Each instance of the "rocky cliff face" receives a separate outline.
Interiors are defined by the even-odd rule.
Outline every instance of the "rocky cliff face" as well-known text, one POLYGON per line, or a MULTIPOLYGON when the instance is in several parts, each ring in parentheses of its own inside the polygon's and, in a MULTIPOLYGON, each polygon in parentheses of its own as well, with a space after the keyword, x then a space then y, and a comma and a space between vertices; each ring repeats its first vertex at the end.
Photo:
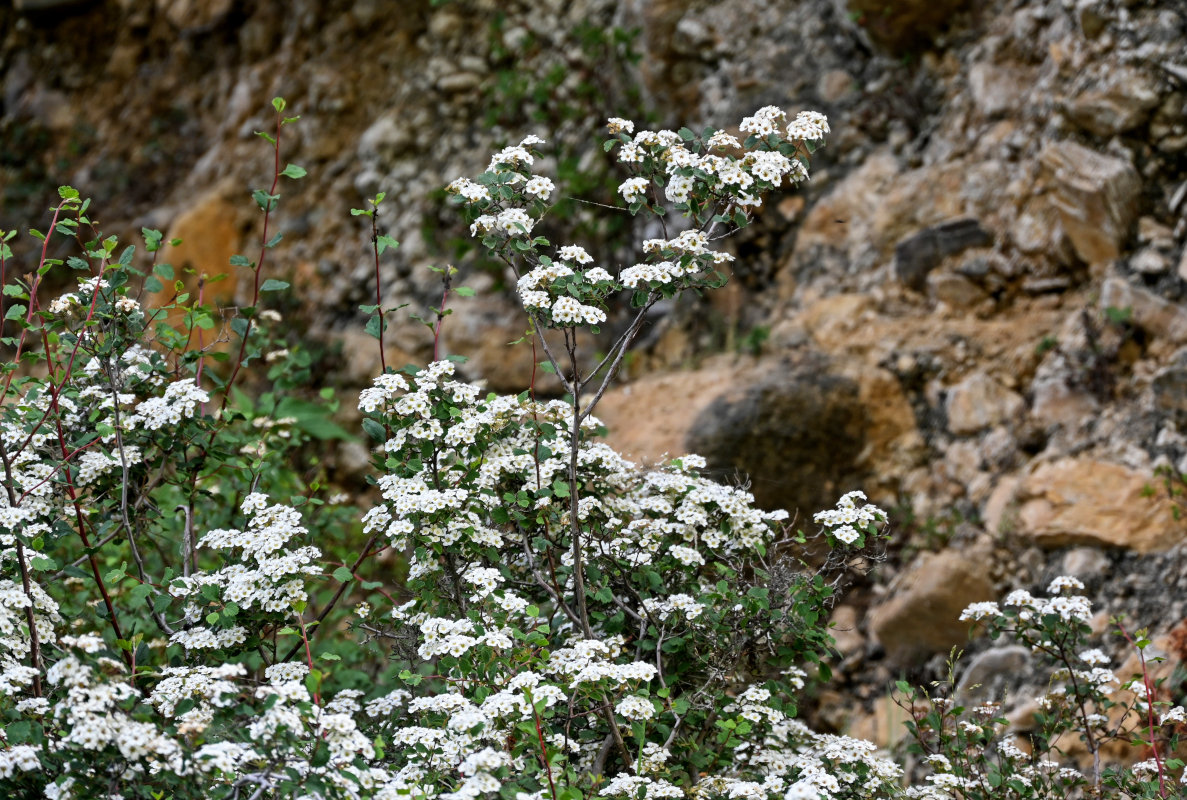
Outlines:
MULTIPOLYGON (((558 143, 557 172, 591 176, 583 190, 606 195, 597 134, 604 116, 651 110, 660 124, 730 126, 762 104, 824 110, 834 130, 807 191, 773 199, 735 245, 738 261, 732 288, 711 299, 663 308, 649 329, 630 381, 606 398, 602 413, 619 445, 643 460, 700 448, 724 474, 750 475, 760 501, 809 513, 857 484, 896 513, 903 545, 875 582, 864 582, 837 613, 848 653, 839 687, 866 698, 868 707, 831 720, 877 738, 885 726, 884 680, 967 641, 953 610, 1061 572, 1076 574, 1113 610, 1167 631, 1187 617, 1181 565, 1187 533, 1156 467, 1187 473, 1187 282, 1187 8, 1175 0, 938 0, 889 4, 864 0, 652 0, 424 1, 20 0, 0 10, 0 228, 27 227, 61 182, 93 195, 111 232, 154 226, 186 241, 168 257, 212 275, 248 245, 257 224, 246 190, 267 173, 254 132, 268 125, 267 99, 282 94, 304 118, 284 146, 312 178, 281 207, 286 241, 274 269, 301 285, 299 315, 325 348, 330 379, 356 386, 374 372, 355 309, 370 291, 367 234, 348 211, 379 189, 397 200, 382 224, 403 246, 383 267, 387 302, 424 307, 437 289, 427 265, 455 258, 479 292, 446 326, 446 347, 474 356, 467 368, 496 388, 523 389, 531 353, 503 346, 522 332, 496 272, 479 267, 438 190, 452 178, 481 171, 496 143, 530 130, 558 143)), ((578 206, 565 213, 609 264, 637 231, 578 206)), ((396 332, 393 359, 425 359, 428 340, 411 321, 396 332)), ((219 284, 223 300, 236 297, 233 275, 219 284)))

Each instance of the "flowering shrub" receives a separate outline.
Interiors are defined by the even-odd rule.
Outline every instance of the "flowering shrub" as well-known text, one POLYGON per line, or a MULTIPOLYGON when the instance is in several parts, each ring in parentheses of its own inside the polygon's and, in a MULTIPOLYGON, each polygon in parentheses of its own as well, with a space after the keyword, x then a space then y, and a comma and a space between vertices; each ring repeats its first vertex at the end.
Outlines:
MULTIPOLYGON (((1040 775, 1013 766, 978 784, 970 748, 988 746, 990 722, 951 724, 958 710, 935 710, 913 728, 940 768, 927 786, 903 789, 903 770, 865 741, 812 731, 794 718, 813 664, 832 651, 825 616, 849 561, 877 546, 887 517, 854 491, 817 516, 812 567, 805 534, 789 529, 786 512, 758 510, 748 491, 708 480, 696 455, 641 468, 600 441, 595 409, 654 303, 682 292, 716 288, 731 257, 717 242, 745 224, 768 191, 807 178, 808 157, 829 129, 822 115, 765 108, 741 122, 740 133, 635 130, 630 120, 611 119, 605 147, 629 173, 619 190, 630 214, 650 214, 662 235, 643 241, 638 262, 619 269, 599 265, 581 243, 554 244, 532 233, 558 188, 533 169, 544 143, 533 136, 496 154, 485 173, 450 185, 475 237, 513 272, 534 342, 566 394, 563 400, 487 394, 447 360, 383 371, 357 398, 365 432, 375 441, 373 506, 356 510, 325 485, 311 441, 348 435, 332 424, 333 392, 306 397, 312 362, 263 301, 289 285, 264 275, 281 182, 306 172, 280 159, 285 104, 277 98, 271 188, 252 193, 264 217, 258 256, 231 259, 251 274, 251 299, 235 311, 212 308, 155 258, 164 237, 145 229, 148 265, 100 231, 79 193, 63 186, 33 272, 13 279, 12 234, 0 234, 2 344, 15 354, 0 370, 0 716, 0 784, 5 796, 64 798, 579 798, 832 798, 972 796, 980 786, 1036 786, 1040 775), (580 335, 614 325, 613 345, 591 369, 579 355, 580 335), (408 580, 397 588, 379 580, 375 557, 388 549, 407 559, 408 580), (45 282, 77 271, 77 287, 43 304, 45 282), (142 305, 146 291, 169 301, 142 305)), ((970 610, 1064 662, 1074 689, 1053 698, 1043 744, 1052 747, 1076 717, 1104 738, 1105 678, 1078 649, 1087 601, 1061 596, 970 610)), ((383 308, 378 258, 398 243, 378 231, 382 194, 354 213, 371 221, 377 303, 363 308, 381 350, 390 309, 383 308)), ((1046 771, 1041 779, 1070 793, 1090 785, 1078 773, 1046 771)), ((1150 787, 1148 782, 1098 778, 1090 786, 1150 787)), ((441 269, 448 299, 454 270, 441 269)), ((434 340, 448 311, 435 312, 434 340)))
POLYGON ((983 602, 970 605, 960 619, 978 621, 994 640, 1006 634, 1029 648, 1050 669, 1048 690, 1038 700, 1033 729, 1023 734, 1001 714, 1001 702, 989 701, 967 708, 955 703, 947 685, 931 696, 900 682, 900 703, 912 716, 907 728, 915 741, 911 748, 932 770, 918 796, 944 798, 1061 798, 1082 796, 1128 798, 1181 796, 1183 786, 1175 784, 1171 772, 1182 771, 1183 763, 1164 754, 1175 752, 1179 740, 1176 725, 1187 720, 1183 707, 1155 699, 1157 690, 1145 667, 1144 653, 1148 640, 1134 641, 1121 625, 1120 630, 1141 655, 1142 672, 1122 681, 1109 665, 1111 660, 1101 649, 1090 646, 1092 610, 1089 598, 1073 593, 1085 589, 1079 580, 1063 575, 1048 586, 1049 597, 1036 597, 1024 590, 1013 591, 1001 603, 983 602), (1110 743, 1134 744, 1147 750, 1149 757, 1128 767, 1102 764, 1102 750, 1110 743), (1113 699, 1119 690, 1128 700, 1113 699))

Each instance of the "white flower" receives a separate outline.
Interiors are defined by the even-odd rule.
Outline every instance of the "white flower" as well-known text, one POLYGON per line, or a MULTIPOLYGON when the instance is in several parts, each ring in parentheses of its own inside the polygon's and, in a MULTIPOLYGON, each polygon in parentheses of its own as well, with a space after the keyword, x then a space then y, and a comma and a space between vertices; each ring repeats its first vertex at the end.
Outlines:
POLYGON ((628 719, 637 720, 645 720, 650 719, 656 714, 652 702, 642 697, 632 695, 624 698, 615 706, 616 713, 628 719))
POLYGON ((642 198, 648 187, 649 183, 646 178, 638 177, 628 179, 621 184, 618 191, 622 194, 626 202, 631 203, 642 198))
POLYGON ((620 118, 612 117, 608 120, 607 126, 609 133, 613 134, 623 132, 630 134, 634 132, 634 124, 632 121, 620 118))

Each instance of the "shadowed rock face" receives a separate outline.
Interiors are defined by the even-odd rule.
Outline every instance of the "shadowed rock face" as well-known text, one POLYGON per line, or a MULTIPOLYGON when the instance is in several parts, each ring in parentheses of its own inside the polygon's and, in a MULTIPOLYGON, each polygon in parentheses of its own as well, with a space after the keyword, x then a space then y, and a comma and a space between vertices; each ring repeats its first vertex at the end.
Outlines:
POLYGON ((814 359, 809 363, 790 365, 715 399, 698 417, 689 436, 688 449, 706 456, 710 469, 719 476, 754 476, 750 490, 763 508, 785 508, 809 516, 820 508, 830 507, 845 487, 859 485, 857 462, 864 447, 863 410, 856 381, 829 372, 823 362, 814 359))

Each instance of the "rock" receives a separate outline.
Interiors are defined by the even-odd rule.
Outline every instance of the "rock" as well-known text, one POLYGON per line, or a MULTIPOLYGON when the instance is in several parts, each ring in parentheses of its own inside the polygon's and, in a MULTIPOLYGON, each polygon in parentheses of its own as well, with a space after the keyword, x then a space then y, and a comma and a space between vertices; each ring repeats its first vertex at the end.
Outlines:
POLYGON ((1100 305, 1102 309, 1130 309, 1130 319, 1133 323, 1154 336, 1165 339, 1174 344, 1187 343, 1187 310, 1180 305, 1169 301, 1145 289, 1137 287, 1118 277, 1110 277, 1104 283, 1101 290, 1100 305))
POLYGON ((817 83, 817 93, 825 103, 834 103, 857 92, 853 76, 845 70, 836 69, 827 71, 821 75, 817 83))
POLYGON ((925 229, 902 240, 894 246, 894 269, 899 280, 916 291, 924 290, 928 273, 938 266, 944 258, 974 247, 984 247, 993 243, 992 235, 980 226, 976 219, 958 219, 925 229))
POLYGON ((956 686, 954 700, 961 705, 972 705, 1013 695, 1013 691, 1026 678, 1031 662, 1031 654, 1028 648, 1018 645, 1009 645, 990 649, 977 655, 967 664, 956 686))
POLYGON ((1082 580, 1094 578, 1104 574, 1111 567, 1111 562, 1107 555, 1099 549, 1091 547, 1077 547, 1069 550, 1063 557, 1060 570, 1061 574, 1077 577, 1082 580))
POLYGON ((1108 84, 1102 87, 1096 87, 1076 95, 1064 112, 1074 123, 1097 136, 1108 138, 1133 129, 1144 123, 1151 113, 1160 104, 1160 97, 1153 79, 1144 73, 1128 68, 1111 71, 1108 84))
POLYGON ((1090 393, 1072 385, 1071 367, 1063 355, 1056 355, 1041 364, 1031 385, 1032 396, 1031 418, 1044 427, 1057 426, 1075 428, 1090 416, 1099 412, 1100 404, 1090 393))
POLYGON ((456 93, 470 90, 477 87, 481 82, 482 76, 473 72, 458 72, 442 76, 437 82, 437 87, 443 91, 451 93, 456 93))
POLYGON ((1040 162, 1052 185, 1051 201, 1059 213, 1062 225, 1077 255, 1090 265, 1111 261, 1119 257, 1136 215, 1140 189, 1140 180, 1132 165, 1122 159, 1105 155, 1070 141, 1062 141, 1046 144, 1040 155, 1040 162))
POLYGON ((608 428, 608 442, 628 458, 647 464, 652 464, 687 453, 687 438, 697 418, 722 392, 747 383, 755 377, 755 364, 723 356, 710 360, 699 369, 649 374, 628 384, 614 387, 607 391, 595 412, 608 428), (637 425, 640 415, 655 408, 663 408, 663 414, 649 415, 648 425, 637 425))
POLYGON ((978 111, 987 118, 995 117, 1013 109, 1025 101, 1025 94, 1019 88, 1028 85, 1028 79, 1024 77, 1017 68, 981 62, 970 67, 968 80, 971 94, 978 111))
POLYGON ((851 15, 869 34, 874 41, 896 51, 911 50, 925 50, 934 39, 951 21, 954 16, 971 5, 967 0, 902 0, 890 5, 880 0, 848 0, 847 4, 851 15))
POLYGON ((1130 549, 1142 553, 1166 550, 1182 541, 1180 526, 1174 517, 1172 505, 1161 490, 1150 493, 1155 484, 1151 473, 1088 458, 1068 458, 1041 464, 1023 478, 1017 492, 1019 535, 1046 549, 1081 544, 1130 549))
POLYGON ((1169 260, 1153 247, 1143 249, 1130 259, 1130 267, 1139 273, 1149 275, 1158 275, 1166 273, 1170 266, 1169 260))
POLYGON ((995 599, 996 595, 987 570, 987 553, 946 551, 922 553, 911 566, 892 583, 886 600, 870 613, 870 629, 885 648, 888 659, 900 664, 936 653, 943 653, 967 641, 972 625, 958 620, 961 613, 971 603, 995 599))
POLYGON ((1187 365, 1182 363, 1182 359, 1178 359, 1179 363, 1173 364, 1156 373, 1151 381, 1151 389, 1153 394, 1155 407, 1182 427, 1187 426, 1187 365))
POLYGON ((833 505, 839 495, 860 483, 861 469, 856 465, 865 447, 865 413, 857 381, 832 372, 824 359, 816 355, 793 362, 770 362, 752 383, 738 385, 718 395, 697 417, 689 433, 688 450, 703 455, 716 475, 738 474, 751 478, 751 491, 762 508, 783 508, 806 515, 833 505))
MULTIPOLYGON (((202 290, 202 302, 219 306, 234 305, 238 299, 237 291, 240 284, 247 284, 249 296, 243 300, 250 300, 250 281, 245 279, 248 274, 247 268, 229 266, 230 258, 246 246, 240 214, 242 205, 235 197, 239 188, 233 181, 228 180, 202 193, 169 224, 158 260, 173 265, 177 277, 185 282, 186 290, 197 297, 199 277, 224 275, 220 280, 206 282, 202 290), (167 243, 176 239, 182 240, 176 247, 167 243)), ((167 302, 175 293, 170 283, 162 291, 151 296, 150 302, 154 304, 167 302)), ((178 324, 183 311, 175 310, 169 314, 170 323, 178 324)))
POLYGON ((182 31, 198 30, 213 27, 224 19, 233 6, 233 0, 156 0, 157 8, 174 27, 182 31))
POLYGON ((1059 211, 1047 198, 1039 197, 1029 201, 1010 227, 1009 232, 1011 238, 1021 252, 1033 255, 1050 255, 1059 253, 1066 237, 1061 224, 1061 217, 1059 211))
POLYGON ((928 275, 927 282, 928 293, 937 300, 955 309, 967 309, 975 306, 986 298, 986 293, 979 287, 965 276, 949 272, 939 272, 928 275))
POLYGON ((1177 274, 1181 280, 1187 281, 1187 246, 1185 246, 1179 259, 1177 270, 1177 274))
POLYGON ((858 629, 860 620, 857 610, 853 606, 845 605, 839 605, 834 609, 830 622, 830 633, 834 638, 836 648, 843 656, 847 657, 861 652, 865 645, 865 638, 858 629))
POLYGON ((956 435, 970 434, 1001 423, 1013 420, 1019 416, 1025 408, 1025 402, 1021 396, 1000 384, 983 372, 975 372, 963 381, 949 388, 945 402, 949 430, 956 435))
POLYGON ((17 11, 38 11, 72 6, 76 6, 92 2, 92 0, 13 0, 13 8, 17 11))
POLYGON ((379 160, 380 162, 389 163, 406 151, 412 148, 415 143, 415 133, 408 125, 401 122, 401 115, 390 113, 380 117, 367 128, 359 138, 357 146, 358 158, 363 161, 379 160))

